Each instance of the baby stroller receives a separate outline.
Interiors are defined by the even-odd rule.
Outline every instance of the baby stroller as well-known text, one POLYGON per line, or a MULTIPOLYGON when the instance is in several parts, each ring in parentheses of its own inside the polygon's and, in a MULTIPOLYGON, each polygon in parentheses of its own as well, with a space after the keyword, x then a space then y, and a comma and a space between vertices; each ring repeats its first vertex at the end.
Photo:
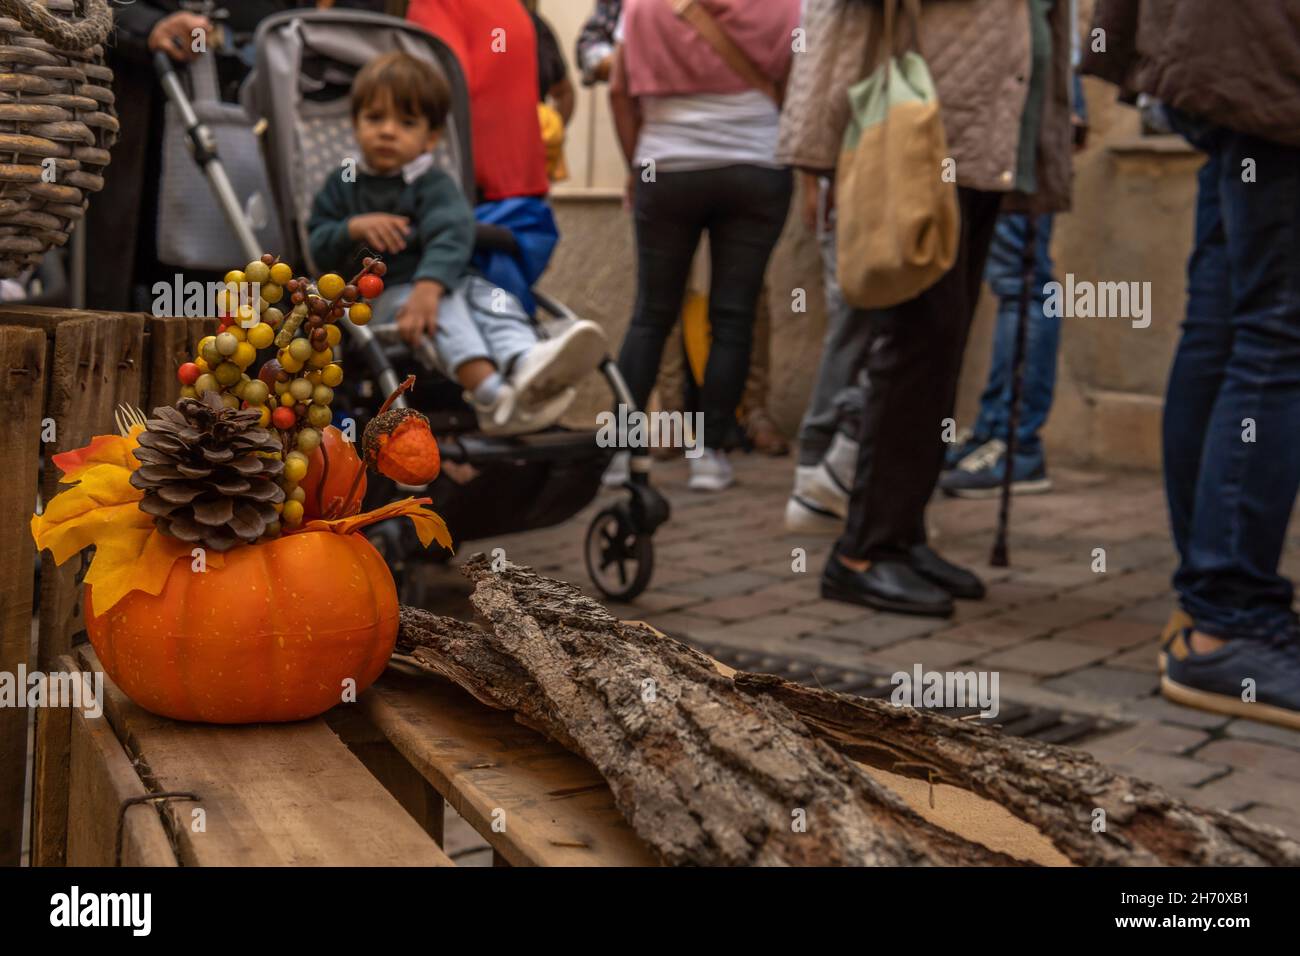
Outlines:
MULTIPOLYGON (((447 80, 454 104, 434 160, 458 182, 472 204, 475 196, 467 86, 460 66, 446 44, 409 22, 379 14, 349 10, 301 10, 277 14, 261 22, 255 35, 256 63, 241 92, 243 106, 262 131, 262 150, 285 248, 274 252, 319 274, 309 255, 306 226, 315 191, 345 158, 360 155, 353 136, 349 104, 351 82, 360 66, 383 53, 399 49, 430 62, 447 80)), ((423 367, 401 340, 344 322, 348 377, 335 395, 337 416, 353 418, 357 436, 383 400, 409 372, 417 374, 417 387, 404 398, 428 416, 445 461, 471 469, 448 469, 425 489, 398 488, 381 476, 371 483, 366 507, 409 493, 427 494, 446 520, 456 543, 555 525, 574 515, 593 500, 615 448, 599 447, 596 432, 556 429, 512 438, 489 437, 477 432, 476 416, 460 397, 460 387, 423 367)), ((653 531, 668 518, 668 502, 649 484, 645 448, 634 449, 627 498, 600 510, 585 533, 585 565, 596 588, 611 599, 629 600, 646 589, 653 569, 653 531)), ((224 174, 211 137, 194 113, 172 62, 160 53, 154 60, 167 95, 183 116, 192 150, 250 261, 262 253, 243 212, 244 204, 224 174)), ((425 555, 405 523, 386 522, 376 527, 372 540, 402 581, 407 564, 425 555)), ((576 319, 568 308, 533 289, 539 308, 538 335, 546 338, 576 319)), ((515 239, 507 229, 479 226, 477 247, 513 252, 515 239)), ((606 357, 600 367, 617 401, 632 409, 632 398, 613 360, 606 357)))

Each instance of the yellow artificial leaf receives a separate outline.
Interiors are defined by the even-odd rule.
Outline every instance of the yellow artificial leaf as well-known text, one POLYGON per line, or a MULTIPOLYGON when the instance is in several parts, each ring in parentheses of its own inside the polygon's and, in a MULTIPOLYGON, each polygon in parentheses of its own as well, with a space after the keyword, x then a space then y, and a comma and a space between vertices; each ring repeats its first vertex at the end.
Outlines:
POLYGON ((126 466, 115 464, 98 464, 76 468, 79 483, 60 492, 47 503, 43 513, 33 517, 31 527, 38 549, 49 549, 59 565, 87 546, 111 547, 114 536, 130 536, 142 549, 146 535, 154 528, 152 517, 139 510, 138 503, 144 493, 129 484, 131 472, 126 466))

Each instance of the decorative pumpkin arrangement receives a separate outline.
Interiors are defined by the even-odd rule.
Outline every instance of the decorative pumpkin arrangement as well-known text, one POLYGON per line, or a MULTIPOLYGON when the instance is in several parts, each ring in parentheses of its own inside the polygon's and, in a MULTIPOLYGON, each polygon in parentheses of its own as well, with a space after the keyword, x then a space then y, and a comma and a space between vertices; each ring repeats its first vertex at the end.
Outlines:
POLYGON ((180 366, 181 399, 156 409, 148 421, 137 409, 118 410, 119 435, 96 436, 86 447, 52 457, 67 487, 32 520, 33 538, 61 564, 89 545, 97 549, 85 578, 85 613, 89 638, 109 676, 128 697, 151 712, 177 719, 213 723, 279 722, 310 718, 368 687, 382 672, 395 644, 398 614, 396 588, 388 567, 360 530, 390 517, 410 517, 423 544, 451 547, 449 532, 426 498, 407 498, 362 514, 367 465, 404 484, 424 484, 437 476, 441 461, 425 417, 388 406, 415 381, 410 377, 389 399, 363 435, 364 461, 340 430, 330 425, 333 388, 342 381, 342 366, 333 360, 343 314, 359 325, 370 319, 369 299, 382 293, 383 262, 370 258, 351 283, 332 273, 312 283, 269 255, 226 277, 229 283, 258 283, 257 304, 238 304, 233 285, 223 301, 220 332, 201 340, 196 357, 180 366), (280 350, 251 377, 247 372, 261 348, 274 344, 280 350), (287 315, 275 305, 287 294, 292 307, 287 315))

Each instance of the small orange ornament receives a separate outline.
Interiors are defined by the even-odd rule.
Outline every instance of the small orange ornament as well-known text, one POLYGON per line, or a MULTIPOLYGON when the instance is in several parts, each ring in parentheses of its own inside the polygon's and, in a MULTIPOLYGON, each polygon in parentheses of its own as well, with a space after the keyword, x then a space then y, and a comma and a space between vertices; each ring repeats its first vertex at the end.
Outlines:
POLYGON ((419 412, 409 408, 390 408, 393 401, 414 384, 414 376, 410 376, 389 397, 377 416, 367 425, 363 437, 363 453, 367 466, 375 468, 383 475, 401 484, 413 486, 423 485, 435 479, 440 472, 440 452, 427 418, 419 412))

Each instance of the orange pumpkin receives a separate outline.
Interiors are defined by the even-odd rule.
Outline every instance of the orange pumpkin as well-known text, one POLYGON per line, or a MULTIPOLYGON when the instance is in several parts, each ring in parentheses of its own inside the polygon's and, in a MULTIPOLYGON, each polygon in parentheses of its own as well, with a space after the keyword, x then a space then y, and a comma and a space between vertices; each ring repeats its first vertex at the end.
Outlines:
POLYGON ((306 495, 304 502, 304 520, 348 517, 360 511, 366 492, 365 468, 352 442, 347 441, 340 430, 332 425, 324 428, 321 444, 310 454, 308 472, 300 483, 306 495))
POLYGON ((398 602, 394 582, 386 563, 363 535, 317 531, 286 535, 265 543, 236 548, 224 555, 224 566, 197 573, 186 560, 175 561, 160 595, 131 592, 101 617, 94 616, 90 586, 85 591, 88 636, 108 675, 126 695, 148 711, 175 719, 212 723, 285 722, 317 716, 341 701, 350 678, 358 695, 381 674, 394 646, 398 623, 398 602))

